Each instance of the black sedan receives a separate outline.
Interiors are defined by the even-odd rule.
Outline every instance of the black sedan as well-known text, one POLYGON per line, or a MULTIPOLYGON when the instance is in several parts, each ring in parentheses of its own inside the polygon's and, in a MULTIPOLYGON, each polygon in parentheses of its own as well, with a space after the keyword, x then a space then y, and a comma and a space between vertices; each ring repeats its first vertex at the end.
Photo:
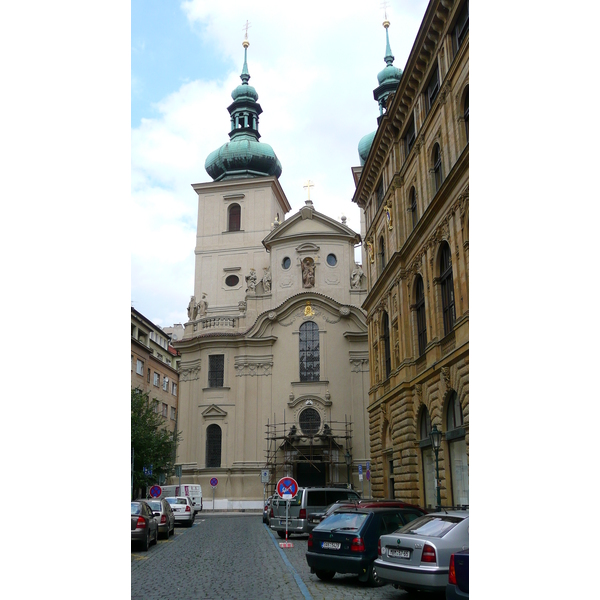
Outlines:
POLYGON ((378 555, 377 545, 380 536, 394 531, 407 523, 420 517, 426 513, 418 508, 399 508, 350 508, 339 510, 322 521, 309 535, 306 559, 312 573, 322 580, 330 580, 338 573, 358 574, 360 582, 367 582, 373 586, 383 585, 373 568, 373 564, 378 555))
POLYGON ((151 543, 156 545, 158 538, 158 526, 151 508, 147 502, 143 500, 131 501, 131 539, 132 543, 141 543, 143 549, 147 551, 151 543))

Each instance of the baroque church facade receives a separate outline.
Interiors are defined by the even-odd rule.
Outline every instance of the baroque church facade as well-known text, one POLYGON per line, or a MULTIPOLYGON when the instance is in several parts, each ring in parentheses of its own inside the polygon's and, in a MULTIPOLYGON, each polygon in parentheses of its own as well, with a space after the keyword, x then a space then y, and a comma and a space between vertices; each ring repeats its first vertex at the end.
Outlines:
POLYGON ((230 141, 209 155, 204 166, 213 181, 192 185, 198 197, 198 215, 194 290, 182 338, 174 343, 180 353, 179 428, 182 434, 177 461, 182 467, 182 483, 201 483, 207 508, 212 506, 211 480, 219 482, 214 490, 214 509, 259 508, 265 493, 270 496, 279 477, 294 476, 300 485, 358 485, 357 467, 369 460, 368 402, 370 385, 367 316, 361 306, 366 298, 366 278, 354 259, 354 250, 362 238, 345 224, 317 211, 310 198, 295 215, 285 218, 292 209, 278 180, 282 168, 271 146, 259 141, 258 122, 261 111, 256 90, 249 83, 247 60, 248 43, 245 39, 242 83, 232 92, 230 141))

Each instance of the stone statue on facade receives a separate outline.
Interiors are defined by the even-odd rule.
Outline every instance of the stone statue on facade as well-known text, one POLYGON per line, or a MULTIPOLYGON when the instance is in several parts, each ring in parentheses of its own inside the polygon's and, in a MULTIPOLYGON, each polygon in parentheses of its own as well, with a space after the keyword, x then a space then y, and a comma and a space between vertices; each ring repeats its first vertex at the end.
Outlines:
POLYGON ((206 315, 207 311, 208 303, 205 299, 206 297, 206 293, 202 293, 202 298, 198 303, 197 307, 199 316, 202 317, 206 315))
POLYGON ((314 260, 310 257, 303 259, 301 264, 302 272, 303 288, 310 288, 314 287, 315 279, 315 267, 314 260))
POLYGON ((351 274, 351 287, 354 289, 360 289, 361 285, 361 280, 364 274, 364 273, 361 267, 362 266, 355 262, 355 267, 351 274))
POLYGON ((192 295, 189 303, 187 308, 188 318, 191 320, 195 320, 197 316, 198 311, 198 307, 196 303, 196 300, 194 295, 192 295))
POLYGON ((255 289, 257 284, 257 277, 256 272, 254 268, 251 268, 250 273, 250 274, 245 276, 246 284, 247 282, 247 287, 246 292, 250 291, 255 293, 255 289))
POLYGON ((265 267, 267 268, 263 268, 264 272, 263 280, 262 278, 264 291, 265 292, 267 293, 271 291, 271 283, 272 277, 270 267, 265 267))

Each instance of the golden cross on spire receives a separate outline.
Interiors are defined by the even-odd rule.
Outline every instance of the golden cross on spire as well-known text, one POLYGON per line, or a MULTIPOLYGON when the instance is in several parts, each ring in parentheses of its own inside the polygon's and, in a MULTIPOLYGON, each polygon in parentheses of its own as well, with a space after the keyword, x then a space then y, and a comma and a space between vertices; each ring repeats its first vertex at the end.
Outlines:
POLYGON ((307 188, 308 194, 308 200, 310 200, 310 188, 315 186, 314 185, 313 182, 309 180, 307 180, 305 186, 304 184, 303 188, 307 188))
POLYGON ((245 31, 245 38, 247 41, 248 37, 248 28, 252 26, 251 25, 247 19, 245 26, 243 28, 245 31))
POLYGON ((387 9, 390 5, 389 1, 388 0, 384 0, 381 4, 380 7, 384 9, 385 19, 387 22, 387 9))

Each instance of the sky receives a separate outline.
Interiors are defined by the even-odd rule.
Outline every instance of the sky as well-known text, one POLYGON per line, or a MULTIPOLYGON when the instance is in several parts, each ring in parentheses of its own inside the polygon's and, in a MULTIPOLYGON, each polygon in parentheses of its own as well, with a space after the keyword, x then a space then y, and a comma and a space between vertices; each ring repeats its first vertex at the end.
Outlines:
POLYGON ((357 150, 360 138, 376 129, 379 110, 372 91, 378 86, 377 74, 385 67, 385 13, 390 23, 389 36, 396 67, 403 69, 427 7, 427 0, 390 0, 385 8, 380 0, 329 2, 309 0, 301 4, 267 0, 249 3, 236 0, 220 3, 202 0, 168 2, 157 0, 132 0, 131 9, 131 178, 133 207, 136 224, 132 231, 131 282, 131 305, 160 327, 187 321, 186 307, 193 292, 197 197, 190 185, 211 180, 203 166, 209 153, 229 141, 229 106, 233 89, 240 83, 244 54, 242 45, 248 21, 248 69, 262 108, 259 125, 262 142, 271 144, 283 167, 280 182, 292 208, 287 219, 303 205, 306 198, 305 181, 312 181, 311 196, 315 209, 339 221, 345 215, 348 226, 360 233, 360 210, 351 200, 355 189, 350 167, 360 165, 357 150))

